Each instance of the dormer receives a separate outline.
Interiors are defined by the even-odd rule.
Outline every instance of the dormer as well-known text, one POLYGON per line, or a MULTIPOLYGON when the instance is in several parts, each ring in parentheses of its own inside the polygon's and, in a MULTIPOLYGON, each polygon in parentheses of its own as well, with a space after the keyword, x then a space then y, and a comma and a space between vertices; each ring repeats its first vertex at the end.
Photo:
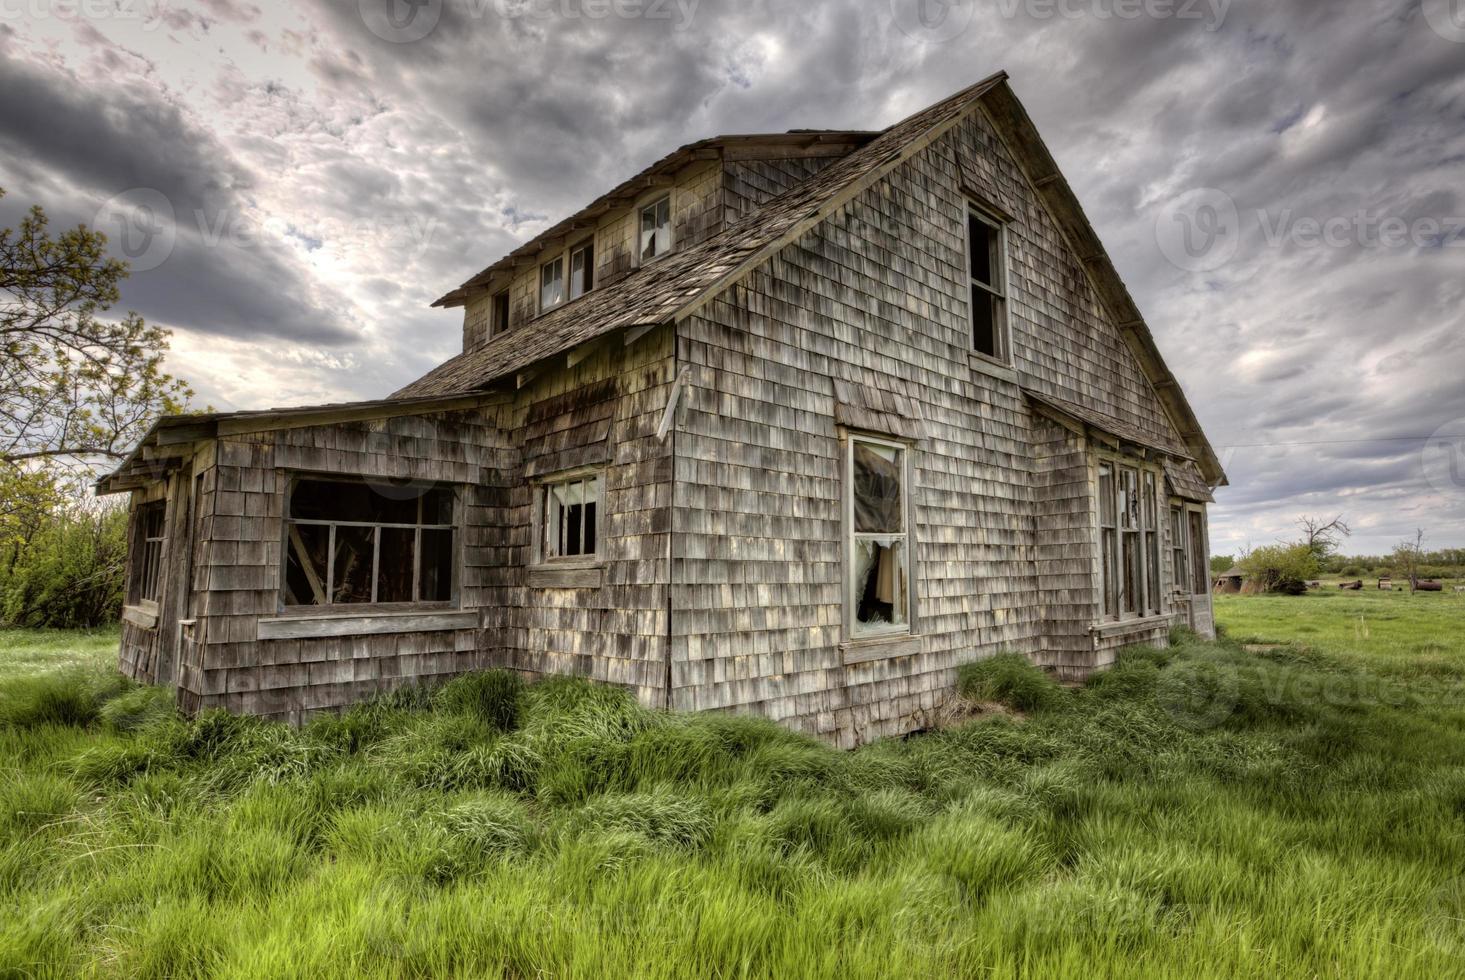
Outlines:
POLYGON ((670 254, 695 245, 875 137, 867 132, 796 130, 789 133, 723 136, 684 146, 519 247, 434 303, 438 307, 464 307, 463 350, 470 350, 503 333, 517 329, 670 254))

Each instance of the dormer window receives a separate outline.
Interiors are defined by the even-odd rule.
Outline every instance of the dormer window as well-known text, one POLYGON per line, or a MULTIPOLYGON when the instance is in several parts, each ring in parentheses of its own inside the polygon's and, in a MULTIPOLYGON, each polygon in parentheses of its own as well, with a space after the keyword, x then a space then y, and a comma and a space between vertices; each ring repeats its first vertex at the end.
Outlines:
POLYGON ((564 256, 559 256, 541 266, 540 311, 544 312, 561 304, 565 300, 564 275, 564 256))
POLYGON ((640 257, 643 262, 653 259, 668 252, 671 248, 670 196, 666 195, 640 209, 640 257))
POLYGON ((506 288, 492 295, 490 309, 489 336, 491 338, 499 335, 507 330, 509 325, 510 307, 509 292, 506 288))
POLYGON ((592 239, 569 251, 570 274, 569 283, 569 299, 574 300, 586 294, 593 286, 594 248, 592 239))

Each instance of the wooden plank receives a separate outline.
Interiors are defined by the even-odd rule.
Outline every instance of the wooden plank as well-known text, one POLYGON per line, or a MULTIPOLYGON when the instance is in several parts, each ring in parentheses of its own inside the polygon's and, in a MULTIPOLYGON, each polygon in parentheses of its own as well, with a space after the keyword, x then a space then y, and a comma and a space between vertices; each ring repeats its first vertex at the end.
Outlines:
POLYGON ((469 610, 433 613, 377 614, 367 616, 333 615, 310 617, 292 616, 262 617, 257 622, 259 640, 278 640, 425 632, 474 628, 477 624, 478 612, 469 610))

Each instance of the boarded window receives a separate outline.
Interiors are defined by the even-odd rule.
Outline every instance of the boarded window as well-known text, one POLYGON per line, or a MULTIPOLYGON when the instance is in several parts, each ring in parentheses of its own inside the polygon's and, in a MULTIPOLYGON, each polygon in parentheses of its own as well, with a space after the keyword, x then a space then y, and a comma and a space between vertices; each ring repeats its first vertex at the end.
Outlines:
POLYGON ((908 541, 908 508, 906 488, 906 450, 904 446, 854 437, 850 439, 847 466, 850 537, 850 577, 848 588, 853 636, 910 631, 910 551, 908 541))
POLYGON ((490 337, 496 336, 507 330, 509 325, 510 309, 509 291, 505 289, 493 295, 490 310, 490 337))
POLYGON ((586 294, 593 287, 594 263, 594 253, 593 242, 587 242, 570 251, 570 266, 569 299, 576 299, 586 294))
POLYGON ((541 311, 549 310, 563 302, 565 298, 564 279, 564 264, 563 255, 541 266, 540 305, 541 311))
POLYGON ((139 506, 136 519, 129 601, 135 603, 142 601, 158 602, 162 573, 162 557, 165 538, 166 505, 164 501, 157 501, 139 506))
POLYGON ((973 349, 980 354, 1005 362, 1009 360, 1007 325, 1004 241, 1005 237, 1002 227, 973 208, 969 208, 967 214, 967 248, 969 268, 969 298, 973 349))
POLYGON ((400 603, 446 603, 452 600, 453 570, 455 566, 455 492, 451 486, 417 483, 400 486, 350 480, 299 478, 291 491, 286 527, 285 605, 294 606, 400 603))
POLYGON ((601 479, 599 475, 582 475, 570 479, 543 484, 541 491, 543 522, 541 553, 545 560, 595 557, 598 550, 601 479))
POLYGON ((640 258, 644 261, 664 254, 671 249, 670 197, 666 196, 642 208, 640 212, 640 258))

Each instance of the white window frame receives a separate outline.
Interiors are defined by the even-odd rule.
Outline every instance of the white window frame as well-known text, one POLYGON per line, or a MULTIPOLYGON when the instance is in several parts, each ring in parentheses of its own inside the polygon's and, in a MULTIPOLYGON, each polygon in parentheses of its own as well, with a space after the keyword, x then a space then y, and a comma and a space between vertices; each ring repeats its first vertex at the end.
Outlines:
POLYGON ((537 301, 540 314, 546 313, 563 305, 566 301, 568 283, 566 277, 565 254, 561 252, 540 263, 537 282, 537 301), (545 275, 547 270, 557 265, 559 269, 560 298, 552 303, 545 303, 545 290, 546 286, 545 275))
POLYGON ((584 296, 595 289, 595 242, 593 236, 579 241, 565 250, 565 302, 572 302, 584 296), (582 252, 588 252, 586 260, 586 287, 578 293, 574 293, 574 267, 575 257, 582 252))
POLYGON ((586 467, 551 474, 533 482, 534 535, 533 560, 535 565, 558 566, 573 564, 597 564, 602 560, 604 532, 605 471, 603 467, 586 467), (595 504, 595 551, 584 553, 584 519, 581 523, 581 553, 574 555, 552 555, 546 547, 552 524, 557 523, 558 518, 551 515, 550 498, 556 487, 567 486, 576 483, 587 484, 585 503, 595 504), (590 494, 590 485, 593 485, 593 500, 590 494))
POLYGON ((1012 363, 1009 308, 1008 249, 1006 222, 971 199, 967 199, 963 215, 962 234, 964 243, 963 254, 963 275, 967 284, 966 297, 968 308, 968 345, 974 355, 997 364, 1008 366, 1012 363), (984 283, 974 278, 971 272, 972 244, 969 221, 974 217, 992 231, 996 254, 992 258, 993 283, 984 283), (977 320, 973 289, 979 289, 992 298, 993 304, 993 328, 996 351, 990 354, 977 349, 975 329, 977 320))
POLYGON ((854 432, 847 434, 843 441, 844 505, 844 556, 845 636, 852 641, 874 640, 915 634, 916 598, 913 557, 915 545, 913 530, 913 510, 911 503, 912 446, 907 442, 854 432), (906 588, 905 622, 901 624, 860 624, 857 618, 859 597, 855 594, 856 542, 862 539, 889 538, 901 538, 906 588), (856 532, 855 516, 854 450, 858 442, 901 451, 901 503, 902 531, 899 535, 880 532, 856 532))
POLYGON ((638 266, 653 263, 676 250, 676 244, 673 207, 673 195, 670 189, 657 193, 639 202, 634 211, 634 252, 638 266), (643 255, 642 234, 642 219, 646 211, 659 206, 664 202, 667 209, 666 232, 666 248, 648 257, 643 255))

